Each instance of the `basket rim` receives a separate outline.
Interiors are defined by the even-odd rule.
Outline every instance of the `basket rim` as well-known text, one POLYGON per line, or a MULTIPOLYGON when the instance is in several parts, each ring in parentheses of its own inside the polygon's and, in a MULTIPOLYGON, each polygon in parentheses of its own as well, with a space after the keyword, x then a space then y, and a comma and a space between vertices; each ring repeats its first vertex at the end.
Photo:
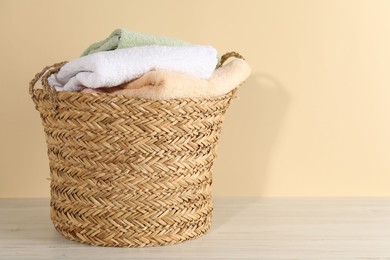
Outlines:
MULTIPOLYGON (((156 100, 148 98, 143 98, 112 93, 88 93, 82 92, 64 91, 60 91, 56 92, 56 96, 58 100, 66 99, 70 96, 75 96, 73 97, 87 95, 98 97, 103 97, 117 99, 125 99, 129 101, 133 100, 140 101, 145 101, 150 103, 154 102, 155 103, 165 103, 163 104, 170 103, 183 102, 187 101, 188 102, 215 101, 219 101, 231 96, 233 98, 237 97, 238 86, 234 88, 234 89, 223 95, 212 97, 198 97, 178 98, 163 100, 156 100)), ((40 88, 35 88, 33 91, 33 98, 37 98, 37 94, 45 97, 49 99, 49 95, 44 89, 40 88)))

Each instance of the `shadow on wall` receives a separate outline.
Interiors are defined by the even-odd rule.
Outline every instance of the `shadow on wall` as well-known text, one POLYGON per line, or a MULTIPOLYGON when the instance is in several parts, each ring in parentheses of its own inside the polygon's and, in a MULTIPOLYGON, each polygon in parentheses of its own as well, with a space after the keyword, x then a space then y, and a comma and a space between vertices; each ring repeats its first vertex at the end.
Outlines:
POLYGON ((260 196, 264 194, 264 190, 267 182, 267 170, 274 145, 278 137, 282 124, 283 118, 290 101, 290 97, 280 82, 272 76, 262 73, 257 73, 251 75, 239 90, 239 100, 233 100, 232 104, 227 112, 218 149, 218 158, 215 163, 214 172, 213 191, 220 196, 260 196))

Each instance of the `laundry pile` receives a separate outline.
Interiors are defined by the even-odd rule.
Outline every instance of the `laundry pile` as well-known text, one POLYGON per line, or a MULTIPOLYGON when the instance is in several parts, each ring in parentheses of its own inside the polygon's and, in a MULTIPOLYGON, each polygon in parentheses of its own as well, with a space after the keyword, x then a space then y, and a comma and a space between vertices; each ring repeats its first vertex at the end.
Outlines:
POLYGON ((49 76, 49 84, 58 91, 74 91, 88 93, 106 93, 158 100, 165 100, 177 98, 215 97, 226 94, 243 82, 249 75, 251 70, 249 65, 242 59, 235 58, 230 62, 220 67, 216 68, 219 61, 217 50, 211 46, 190 44, 184 41, 142 33, 128 31, 124 29, 117 29, 107 38, 102 41, 93 44, 84 51, 80 57, 65 64, 58 73, 49 76))

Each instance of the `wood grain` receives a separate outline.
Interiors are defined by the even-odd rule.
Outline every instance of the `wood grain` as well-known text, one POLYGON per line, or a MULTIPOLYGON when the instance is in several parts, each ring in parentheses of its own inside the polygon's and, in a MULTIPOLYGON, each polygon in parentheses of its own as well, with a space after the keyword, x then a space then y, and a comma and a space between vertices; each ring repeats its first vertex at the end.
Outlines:
POLYGON ((284 198, 256 199, 218 198, 213 201, 215 205, 212 228, 208 233, 198 239, 171 246, 142 248, 104 248, 85 245, 67 240, 54 230, 49 218, 49 199, 0 199, 0 259, 130 259, 341 259, 374 259, 379 260, 390 259, 390 198, 374 198, 284 198))

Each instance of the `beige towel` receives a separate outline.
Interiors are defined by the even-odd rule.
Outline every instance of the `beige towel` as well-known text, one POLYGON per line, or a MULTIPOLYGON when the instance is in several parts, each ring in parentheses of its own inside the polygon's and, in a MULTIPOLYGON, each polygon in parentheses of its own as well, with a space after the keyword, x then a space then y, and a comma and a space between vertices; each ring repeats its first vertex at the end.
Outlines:
POLYGON ((150 71, 139 78, 127 83, 116 87, 95 89, 87 88, 81 91, 88 93, 109 93, 156 100, 165 100, 179 98, 214 97, 223 95, 229 92, 242 83, 250 75, 251 69, 249 65, 243 59, 235 59, 227 64, 215 70, 209 80, 200 79, 186 74, 176 72, 157 70, 159 71, 150 71))

